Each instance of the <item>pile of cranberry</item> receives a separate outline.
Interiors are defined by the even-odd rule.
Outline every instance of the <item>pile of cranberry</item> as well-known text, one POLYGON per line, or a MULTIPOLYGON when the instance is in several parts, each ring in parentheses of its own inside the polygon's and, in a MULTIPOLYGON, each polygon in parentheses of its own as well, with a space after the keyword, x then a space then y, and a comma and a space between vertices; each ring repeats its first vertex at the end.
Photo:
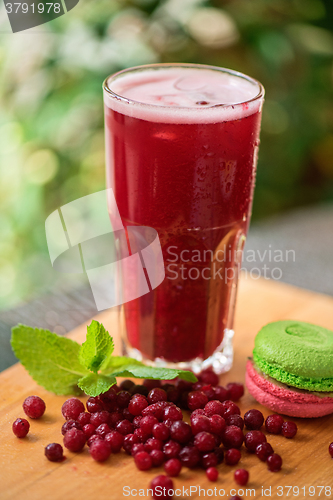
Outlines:
MULTIPOLYGON (((107 460, 112 453, 118 453, 123 448, 127 454, 132 455, 138 469, 143 471, 163 465, 167 475, 158 475, 150 484, 154 492, 158 486, 165 489, 165 496, 158 495, 159 498, 170 498, 167 491, 173 489, 172 477, 178 476, 184 466, 189 468, 200 467, 206 470, 207 479, 215 482, 218 478, 217 465, 224 461, 228 465, 236 465, 241 458, 241 448, 244 443, 248 451, 257 455, 259 459, 267 463, 269 470, 276 472, 281 469, 282 460, 267 441, 264 433, 260 430, 264 423, 264 417, 259 410, 251 409, 241 417, 239 408, 235 403, 244 393, 243 385, 238 383, 229 383, 226 388, 218 385, 219 379, 213 371, 208 369, 200 373, 195 384, 178 379, 174 384, 161 382, 157 380, 145 380, 142 385, 136 385, 130 380, 125 380, 105 393, 97 397, 91 397, 86 401, 86 410, 83 403, 77 398, 70 398, 62 405, 62 413, 66 420, 62 427, 64 445, 70 452, 80 452, 87 443, 92 459, 101 462, 107 460), (183 410, 190 410, 190 424, 183 421, 183 410), (243 430, 244 425, 248 431, 244 436, 243 430)), ((296 435, 297 427, 294 422, 286 421, 279 415, 270 415, 265 422, 266 432, 274 434, 281 434, 289 439, 296 435)), ((37 396, 30 396, 23 404, 24 411, 31 418, 39 418, 45 412, 45 403, 37 396)), ((45 456, 52 461, 63 461, 63 449, 60 444, 52 443, 45 448, 45 456)), ((13 431, 16 436, 23 437, 28 433, 30 426, 26 419, 17 419, 13 425, 13 431)), ((249 478, 249 472, 243 469, 237 469, 233 476, 238 485, 245 486, 249 478)))

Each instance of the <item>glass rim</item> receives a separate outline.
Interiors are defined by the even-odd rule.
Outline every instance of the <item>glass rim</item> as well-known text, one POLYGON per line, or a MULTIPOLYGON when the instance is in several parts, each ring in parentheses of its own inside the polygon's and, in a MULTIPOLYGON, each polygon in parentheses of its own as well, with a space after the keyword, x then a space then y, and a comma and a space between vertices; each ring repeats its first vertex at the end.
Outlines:
MULTIPOLYGON (((250 103, 264 98, 265 90, 262 84, 257 80, 241 72, 234 70, 222 67, 211 65, 191 63, 152 63, 154 64, 139 65, 124 69, 110 75, 103 81, 103 90, 111 97, 119 101, 125 102, 129 104, 144 106, 155 108, 166 108, 170 109, 170 106, 141 102, 118 94, 110 88, 109 83, 114 81, 123 75, 138 71, 142 71, 151 69, 172 68, 182 67, 185 68, 196 68, 216 71, 228 74, 242 79, 256 85, 258 89, 258 94, 251 98, 240 102, 226 104, 222 103, 200 108, 195 108, 197 111, 223 107, 223 108, 240 106, 244 104, 250 103)), ((177 106, 176 109, 181 109, 185 110, 194 109, 189 106, 177 106)))

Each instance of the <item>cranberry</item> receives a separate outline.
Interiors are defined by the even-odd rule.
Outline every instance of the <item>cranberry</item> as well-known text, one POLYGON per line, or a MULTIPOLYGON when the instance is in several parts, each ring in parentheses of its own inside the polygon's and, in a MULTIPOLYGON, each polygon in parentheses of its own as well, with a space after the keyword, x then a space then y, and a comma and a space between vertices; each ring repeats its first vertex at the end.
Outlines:
POLYGON ((213 400, 217 400, 215 392, 215 388, 210 385, 205 385, 207 386, 202 387, 201 391, 207 396, 208 400, 209 401, 213 400))
POLYGON ((219 415, 214 415, 209 419, 210 423, 210 429, 212 433, 217 435, 218 436, 222 437, 223 431, 224 431, 226 427, 226 423, 224 419, 224 418, 219 415))
POLYGON ((145 417, 141 416, 136 416, 135 418, 134 416, 133 423, 132 421, 134 428, 135 429, 140 428, 141 422, 141 420, 145 417))
POLYGON ((265 462, 270 455, 274 453, 274 451, 272 447, 269 443, 265 442, 258 445, 255 450, 255 453, 261 461, 265 462))
POLYGON ((100 412, 104 410, 103 403, 98 397, 91 397, 87 400, 86 404, 87 410, 91 413, 100 412))
POLYGON ((163 441, 165 441, 169 438, 170 434, 170 429, 163 423, 156 423, 153 427, 152 433, 154 437, 163 441))
POLYGON ((244 422, 247 429, 252 430, 259 430, 262 426, 264 422, 264 417, 262 413, 259 410, 255 409, 251 409, 244 414, 244 422))
POLYGON ((199 450, 194 446, 192 446, 188 445, 188 446, 183 447, 179 454, 179 458, 181 461, 182 465, 189 467, 187 468, 192 468, 196 467, 199 463, 201 458, 199 450))
POLYGON ((331 444, 330 442, 329 449, 329 453, 333 459, 333 441, 331 444))
POLYGON ((153 449, 150 453, 150 454, 152 461, 153 467, 158 467, 162 465, 164 461, 164 456, 163 451, 155 449, 153 449))
POLYGON ((71 398, 67 400, 66 400, 62 406, 61 410, 63 415, 66 420, 71 420, 69 419, 75 420, 79 417, 80 413, 85 412, 85 408, 84 405, 79 399, 75 398, 71 398))
POLYGON ((112 431, 108 425, 108 424, 104 423, 97 427, 95 433, 103 438, 105 438, 106 435, 112 431))
POLYGON ((239 427, 231 425, 231 426, 226 427, 222 437, 222 442, 224 446, 228 449, 233 448, 240 448, 244 440, 244 436, 242 431, 239 427))
POLYGON ((163 413, 163 420, 172 419, 170 420, 176 421, 181 420, 183 419, 183 415, 181 409, 176 406, 170 406, 172 405, 165 407, 163 413))
POLYGON ((148 379, 147 379, 143 381, 143 386, 145 386, 148 390, 149 391, 153 390, 151 389, 159 388, 163 385, 162 384, 160 380, 148 379))
POLYGON ((82 412, 82 414, 81 412, 76 420, 82 427, 90 423, 91 414, 87 412, 82 412))
POLYGON ((84 432, 75 428, 71 428, 64 436, 64 446, 70 451, 74 452, 78 452, 82 450, 86 442, 86 436, 84 432))
POLYGON ((193 417, 191 415, 191 425, 193 434, 195 435, 199 433, 204 431, 209 432, 211 431, 211 424, 210 419, 206 416, 202 415, 198 415, 193 417))
POLYGON ((36 419, 40 418, 44 414, 46 407, 45 403, 40 397, 36 396, 28 396, 23 403, 23 409, 26 415, 32 419, 36 419))
POLYGON ((119 432, 124 435, 130 434, 134 432, 133 424, 127 420, 120 420, 116 425, 115 429, 119 432))
POLYGON ((169 386, 166 392, 167 392, 167 400, 170 402, 177 403, 180 397, 180 391, 175 386, 171 386, 170 388, 169 386))
POLYGON ((96 434, 94 434, 88 438, 87 445, 89 448, 92 444, 92 443, 98 440, 102 440, 104 439, 100 436, 96 434))
POLYGON ((111 449, 110 445, 107 441, 97 440, 93 442, 89 448, 89 452, 93 459, 100 462, 106 461, 109 457, 111 453, 111 449))
POLYGON ((213 386, 217 386, 219 382, 219 378, 217 374, 211 369, 213 368, 210 368, 203 370, 198 376, 199 381, 202 382, 207 385, 208 384, 213 386))
POLYGON ((187 410, 189 409, 187 403, 188 395, 190 391, 185 391, 187 392, 183 392, 181 395, 179 403, 179 406, 184 409, 187 410))
POLYGON ((171 440, 169 440, 164 444, 163 448, 163 452, 166 459, 174 458, 178 457, 181 450, 181 447, 179 443, 175 441, 171 440))
POLYGON ((128 407, 129 410, 132 415, 137 416, 142 414, 142 412, 148 405, 147 399, 142 395, 136 397, 132 397, 130 401, 128 407))
POLYGON ((163 475, 159 475, 152 480, 150 484, 150 488, 152 489, 153 493, 152 497, 156 500, 165 499, 172 499, 173 495, 173 489, 174 487, 173 482, 170 477, 163 475))
POLYGON ((114 413, 109 414, 109 418, 107 423, 108 423, 110 427, 114 428, 117 424, 119 422, 124 419, 121 413, 117 412, 112 412, 114 413))
POLYGON ((206 417, 207 416, 210 417, 217 414, 223 417, 224 411, 223 403, 217 400, 212 400, 207 403, 204 408, 206 417))
POLYGON ((164 463, 164 469, 167 474, 172 477, 176 477, 180 474, 182 467, 182 465, 179 459, 175 458, 173 458, 164 463))
POLYGON ((190 392, 192 389, 193 391, 193 383, 191 382, 180 379, 179 378, 176 382, 176 386, 180 391, 181 393, 186 392, 190 392))
POLYGON ((162 401, 167 401, 167 394, 165 390, 157 387, 149 391, 147 399, 149 404, 153 404, 162 401))
POLYGON ((226 419, 231 415, 235 415, 236 414, 240 415, 240 408, 233 402, 229 400, 227 400, 222 403, 223 407, 223 412, 222 416, 226 419))
POLYGON ((164 402, 161 402, 150 405, 143 409, 142 414, 143 416, 152 415, 156 417, 159 421, 163 421, 164 409, 165 407, 162 403, 164 402))
POLYGON ((207 452, 211 451, 216 447, 215 443, 215 439, 214 437, 211 433, 205 432, 200 432, 195 436, 194 443, 198 450, 202 452, 207 452))
POLYGON ((266 419, 265 425, 266 431, 272 434, 280 434, 282 430, 282 426, 284 422, 283 416, 275 414, 273 415, 269 415, 266 419))
POLYGON ((243 500, 238 496, 237 495, 235 496, 230 497, 230 500, 243 500))
POLYGON ((120 391, 117 395, 117 399, 116 400, 117 406, 119 406, 119 408, 127 408, 129 403, 131 399, 131 395, 129 392, 122 390, 124 391, 120 391))
POLYGON ((126 391, 130 391, 135 385, 135 384, 132 380, 128 379, 126 379, 122 381, 119 386, 121 390, 126 391))
POLYGON ((145 445, 142 443, 134 443, 131 450, 131 455, 134 457, 138 452, 147 451, 145 448, 145 445))
POLYGON ((124 436, 118 432, 114 430, 113 430, 105 436, 105 441, 106 441, 110 444, 111 450, 114 453, 118 453, 121 449, 122 446, 124 442, 124 436))
POLYGON ((204 392, 200 391, 193 391, 188 393, 187 402, 188 407, 190 410, 203 409, 208 402, 208 398, 206 394, 204 392))
POLYGON ((289 439, 293 438, 296 435, 297 431, 297 426, 294 422, 290 421, 287 421, 283 423, 282 428, 282 435, 287 438, 289 439))
POLYGON ((13 433, 14 433, 16 437, 20 438, 24 438, 28 433, 30 428, 30 424, 27 420, 22 418, 17 418, 19 419, 16 419, 12 426, 13 433))
POLYGON ((244 422, 241 416, 237 414, 232 414, 234 415, 229 415, 227 418, 226 423, 229 427, 229 425, 234 425, 238 427, 243 430, 244 426, 244 422))
POLYGON ((224 452, 222 448, 221 447, 217 447, 214 451, 215 456, 216 455, 218 462, 218 464, 222 463, 224 458, 224 452))
POLYGON ((82 429, 85 434, 87 439, 88 439, 95 433, 96 429, 94 425, 90 424, 85 424, 82 429))
POLYGON ((225 461, 227 465, 236 465, 239 461, 241 458, 241 453, 239 449, 231 448, 227 450, 225 454, 225 461))
POLYGON ((141 451, 141 452, 136 453, 134 457, 135 463, 138 469, 143 471, 145 470, 149 470, 152 466, 152 459, 149 454, 145 451, 141 451))
POLYGON ((143 417, 141 421, 140 422, 140 427, 144 433, 148 436, 152 435, 152 431, 155 424, 159 422, 158 421, 157 418, 151 415, 150 415, 143 417))
POLYGON ((201 466, 205 469, 207 469, 211 467, 216 467, 214 466, 218 465, 218 458, 215 452, 211 452, 204 454, 201 458, 201 466))
POLYGON ((134 418, 135 418, 134 415, 133 415, 129 412, 128 408, 124 408, 122 411, 123 419, 130 420, 128 421, 133 422, 134 418))
POLYGON ((248 482, 249 478, 249 473, 247 470, 243 469, 237 469, 234 474, 234 478, 236 483, 241 486, 245 486, 248 482))
POLYGON ((110 421, 110 416, 109 412, 105 411, 97 412, 91 414, 90 423, 96 427, 104 423, 109 423, 110 421))
POLYGON ((267 462, 269 470, 273 472, 277 472, 281 470, 282 464, 282 460, 279 454, 274 453, 268 457, 267 462))
POLYGON ((65 435, 71 428, 75 428, 81 430, 82 430, 82 427, 77 421, 73 420, 67 420, 62 426, 61 433, 62 431, 62 435, 65 435))
POLYGON ((172 439, 182 444, 186 443, 190 440, 192 436, 192 432, 191 427, 190 425, 182 421, 178 420, 173 423, 171 427, 170 432, 171 439, 172 439))
POLYGON ((243 384, 239 383, 228 383, 227 385, 228 395, 228 399, 232 400, 233 401, 238 401, 244 394, 244 388, 243 384))
POLYGON ((252 430, 254 431, 249 431, 245 436, 245 440, 244 438, 246 448, 251 452, 254 453, 255 451, 257 446, 262 443, 266 442, 266 438, 264 434, 260 431, 256 430, 252 430))
POLYGON ((209 481, 214 482, 216 482, 218 478, 218 470, 214 467, 209 467, 206 471, 206 475, 209 481))
POLYGON ((191 418, 190 416, 191 419, 199 415, 203 415, 206 416, 205 413, 204 409, 196 409, 198 410, 194 410, 191 414, 191 418))
POLYGON ((123 446, 124 449, 126 453, 130 455, 133 445, 138 442, 138 441, 137 437, 133 434, 129 434, 124 437, 123 446))
POLYGON ((143 385, 135 385, 131 388, 130 393, 133 395, 142 395, 146 397, 147 397, 149 392, 148 388, 143 385))
POLYGON ((154 449, 157 449, 162 450, 163 446, 163 442, 161 440, 154 438, 148 438, 145 444, 145 451, 150 452, 154 449))
MULTIPOLYGON (((99 411, 106 410, 110 412, 115 411, 115 410, 117 406, 116 402, 117 398, 117 394, 114 388, 110 388, 106 393, 100 395, 98 399, 97 397, 94 404, 94 397, 92 401, 90 401, 89 406, 93 411, 94 407, 97 407, 96 411, 99 411)), ((88 407, 88 402, 87 404, 87 409, 88 407)), ((93 413, 94 411, 90 412, 93 413)))
POLYGON ((46 457, 49 461, 56 462, 62 461, 64 457, 63 456, 63 449, 61 445, 57 443, 51 443, 45 447, 45 451, 44 452, 46 457))
POLYGON ((229 399, 229 394, 227 390, 227 389, 222 386, 219 386, 215 387, 215 398, 221 402, 223 402, 229 399))

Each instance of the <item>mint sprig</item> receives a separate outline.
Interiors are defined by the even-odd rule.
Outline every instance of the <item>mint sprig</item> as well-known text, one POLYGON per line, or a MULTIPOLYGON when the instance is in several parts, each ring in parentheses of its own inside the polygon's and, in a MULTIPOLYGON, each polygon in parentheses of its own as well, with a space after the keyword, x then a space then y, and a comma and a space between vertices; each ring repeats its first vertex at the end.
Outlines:
POLYGON ((87 334, 86 341, 81 345, 72 340, 43 329, 34 328, 20 324, 12 329, 11 345, 14 353, 35 381, 46 389, 59 395, 81 394, 81 390, 90 396, 97 396, 116 384, 116 377, 128 377, 165 380, 171 380, 177 377, 193 382, 197 380, 192 372, 183 370, 153 367, 147 366, 137 360, 121 356, 113 356, 114 345, 113 340, 102 324, 94 320, 87 328, 87 334))

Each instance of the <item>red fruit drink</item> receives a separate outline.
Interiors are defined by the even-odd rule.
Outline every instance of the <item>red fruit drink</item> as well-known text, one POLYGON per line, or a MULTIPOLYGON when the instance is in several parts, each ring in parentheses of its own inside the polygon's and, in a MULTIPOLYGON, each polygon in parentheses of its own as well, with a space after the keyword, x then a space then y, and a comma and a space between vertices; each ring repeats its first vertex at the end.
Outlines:
POLYGON ((157 230, 162 247, 166 276, 161 285, 144 296, 124 304, 125 329, 124 336, 127 354, 162 363, 181 363, 194 368, 211 365, 220 372, 230 368, 232 361, 232 329, 239 265, 250 218, 255 176, 263 95, 263 88, 258 82, 238 73, 209 66, 183 65, 153 65, 124 71, 107 79, 105 85, 106 144, 107 154, 107 184, 113 189, 124 226, 149 226, 157 230))

